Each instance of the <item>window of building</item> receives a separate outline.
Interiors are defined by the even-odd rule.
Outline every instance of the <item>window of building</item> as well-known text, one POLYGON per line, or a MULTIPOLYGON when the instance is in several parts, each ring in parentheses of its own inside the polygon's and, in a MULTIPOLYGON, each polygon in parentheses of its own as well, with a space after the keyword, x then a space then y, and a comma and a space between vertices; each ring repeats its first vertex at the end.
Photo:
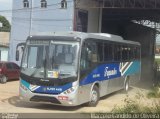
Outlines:
POLYGON ((45 0, 41 0, 41 8, 47 8, 47 1, 45 0))
POLYGON ((28 0, 24 0, 23 2, 24 8, 29 8, 29 1, 28 0))
POLYGON ((66 0, 62 0, 61 3, 61 7, 62 9, 66 9, 67 7, 67 1, 66 0))
POLYGON ((77 13, 77 17, 76 15, 77 19, 76 17, 77 20, 75 28, 77 28, 74 30, 82 32, 87 32, 88 30, 88 11, 84 10, 78 10, 77 13))

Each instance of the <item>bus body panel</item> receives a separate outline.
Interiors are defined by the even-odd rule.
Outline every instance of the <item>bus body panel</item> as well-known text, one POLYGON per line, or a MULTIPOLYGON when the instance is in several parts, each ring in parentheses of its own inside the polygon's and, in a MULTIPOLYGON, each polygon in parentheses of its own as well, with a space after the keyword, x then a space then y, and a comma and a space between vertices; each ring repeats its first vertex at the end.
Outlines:
POLYGON ((86 84, 88 85, 79 86, 79 90, 78 93, 79 91, 78 96, 78 100, 79 104, 83 104, 84 103, 89 102, 90 98, 90 96, 91 88, 93 84, 86 84))
MULTIPOLYGON (((83 79, 82 78, 80 82, 80 86, 82 85, 91 84, 89 83, 94 83, 96 81, 113 80, 115 79, 124 80, 120 78, 122 77, 123 79, 123 77, 134 74, 138 73, 140 70, 140 62, 138 61, 134 61, 136 62, 131 62, 119 63, 103 64, 99 66, 98 66, 94 69, 83 79)), ((120 81, 116 81, 114 82, 118 82, 120 81)))
MULTIPOLYGON (((115 78, 105 77, 104 76, 106 72, 106 67, 108 66, 107 70, 108 69, 117 69, 117 73, 119 71, 121 63, 120 65, 116 64, 111 65, 105 64, 98 67, 91 72, 88 76, 81 80, 79 88, 77 90, 76 94, 72 94, 73 100, 74 103, 70 104, 69 104, 65 101, 61 101, 61 105, 68 106, 79 105, 88 102, 90 99, 90 93, 94 84, 94 83, 98 81, 100 94, 100 97, 104 96, 111 93, 119 90, 123 88, 124 86, 125 76, 126 76, 130 75, 132 84, 133 83, 135 83, 135 76, 138 80, 139 76, 138 73, 136 73, 134 68, 140 68, 138 62, 134 62, 136 63, 132 63, 132 65, 129 65, 128 70, 125 70, 123 73, 124 76, 115 78), (98 76, 99 80, 93 80, 96 78, 93 78, 98 72, 103 74, 101 74, 103 78, 99 77, 98 76), (115 68, 116 66, 118 68, 115 68), (102 70, 103 67, 103 72, 102 70), (113 67, 114 65, 115 67, 113 67), (132 72, 132 76, 131 74, 132 72), (109 67, 110 66, 112 67, 109 67), (100 71, 102 72, 99 72, 100 71)), ((37 86, 33 86, 26 82, 22 80, 21 79, 21 84, 28 88, 27 92, 23 91, 24 90, 20 88, 20 93, 23 98, 27 101, 30 101, 31 98, 36 95, 41 96, 45 96, 54 97, 58 100, 59 100, 58 97, 59 96, 61 95, 54 95, 54 93, 59 93, 59 94, 68 89, 72 87, 72 83, 70 83, 64 86, 60 87, 51 87, 37 86), (61 90, 61 92, 58 91, 61 90), (49 88, 48 90, 46 89, 49 88)), ((111 73, 114 74, 114 71, 111 73)), ((113 76, 111 77, 115 77, 117 76, 113 76)), ((123 67, 120 68, 123 69, 123 67)), ((109 71, 108 74, 109 76, 109 71)))

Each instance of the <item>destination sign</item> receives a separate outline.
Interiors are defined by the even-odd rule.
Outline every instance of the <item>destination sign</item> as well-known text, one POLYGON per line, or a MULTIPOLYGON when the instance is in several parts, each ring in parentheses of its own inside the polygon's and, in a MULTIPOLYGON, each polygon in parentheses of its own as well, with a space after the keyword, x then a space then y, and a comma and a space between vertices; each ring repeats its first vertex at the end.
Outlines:
POLYGON ((30 40, 30 44, 48 44, 48 46, 50 42, 47 40, 30 40))

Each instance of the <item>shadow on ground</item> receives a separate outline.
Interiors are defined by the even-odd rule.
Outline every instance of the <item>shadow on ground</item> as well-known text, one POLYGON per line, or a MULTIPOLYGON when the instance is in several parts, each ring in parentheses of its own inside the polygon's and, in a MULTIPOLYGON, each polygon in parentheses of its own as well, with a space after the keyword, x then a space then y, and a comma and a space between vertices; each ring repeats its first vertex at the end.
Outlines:
POLYGON ((50 110, 65 111, 69 111, 67 112, 71 111, 75 111, 79 109, 85 105, 82 105, 74 107, 68 107, 55 105, 49 104, 35 103, 29 102, 25 102, 20 99, 19 96, 14 96, 12 97, 11 97, 7 99, 2 100, 2 102, 7 102, 12 105, 16 107, 27 108, 38 109, 42 110, 41 109, 46 110, 50 110))
MULTIPOLYGON (((19 96, 15 96, 2 100, 1 101, 5 103, 6 102, 16 107, 27 108, 37 109, 44 110, 52 110, 69 112, 72 111, 76 111, 83 107, 84 107, 88 106, 85 104, 79 105, 81 106, 68 107, 56 105, 49 104, 39 103, 25 102, 20 99, 19 96)), ((101 100, 106 100, 108 98, 113 96, 117 94, 128 94, 123 90, 124 89, 120 90, 105 96, 100 99, 101 100)), ((129 91, 130 91, 134 88, 130 88, 129 91)))
POLYGON ((18 81, 20 79, 11 79, 13 80, 9 80, 5 83, 0 83, 0 85, 7 85, 7 83, 10 83, 18 81))

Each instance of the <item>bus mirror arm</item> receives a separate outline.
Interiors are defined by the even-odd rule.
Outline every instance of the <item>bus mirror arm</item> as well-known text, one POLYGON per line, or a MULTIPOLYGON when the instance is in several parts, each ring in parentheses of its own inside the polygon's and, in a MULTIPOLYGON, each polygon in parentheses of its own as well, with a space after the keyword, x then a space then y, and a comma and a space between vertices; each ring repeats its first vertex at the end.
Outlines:
POLYGON ((19 61, 19 52, 20 51, 16 50, 16 61, 19 61))

